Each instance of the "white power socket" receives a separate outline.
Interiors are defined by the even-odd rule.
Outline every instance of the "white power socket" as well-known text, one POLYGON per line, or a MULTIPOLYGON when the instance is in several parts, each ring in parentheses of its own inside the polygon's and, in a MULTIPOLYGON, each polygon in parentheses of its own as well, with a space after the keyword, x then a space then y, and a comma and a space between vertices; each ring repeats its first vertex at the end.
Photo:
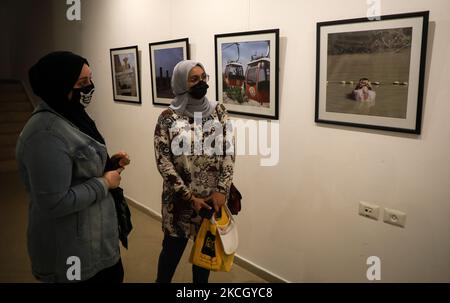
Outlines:
POLYGON ((363 216, 376 220, 378 220, 379 216, 379 206, 377 205, 371 204, 367 202, 361 201, 360 200, 359 207, 359 213, 362 217, 363 216))
POLYGON ((383 221, 386 223, 402 227, 405 227, 406 219, 406 214, 400 211, 392 209, 386 208, 385 207, 384 212, 383 221))

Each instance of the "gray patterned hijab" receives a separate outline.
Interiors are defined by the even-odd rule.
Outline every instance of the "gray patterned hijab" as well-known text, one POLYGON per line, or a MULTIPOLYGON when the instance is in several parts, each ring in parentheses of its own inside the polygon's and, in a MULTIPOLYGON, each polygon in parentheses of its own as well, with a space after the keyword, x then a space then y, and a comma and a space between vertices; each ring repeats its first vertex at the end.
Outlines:
POLYGON ((191 60, 182 60, 175 66, 172 77, 171 82, 172 89, 175 97, 171 103, 170 108, 179 114, 193 118, 195 112, 202 112, 202 118, 207 117, 213 113, 217 105, 217 101, 210 101, 206 96, 199 100, 192 97, 188 92, 188 79, 189 73, 195 66, 199 66, 205 71, 204 67, 201 63, 191 60))

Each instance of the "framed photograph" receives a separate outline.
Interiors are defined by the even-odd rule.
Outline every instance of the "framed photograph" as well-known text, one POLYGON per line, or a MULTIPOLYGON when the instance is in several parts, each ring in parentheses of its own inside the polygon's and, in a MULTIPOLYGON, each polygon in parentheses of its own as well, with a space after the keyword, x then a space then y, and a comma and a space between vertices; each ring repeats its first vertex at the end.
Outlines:
POLYGON ((179 62, 190 58, 189 49, 189 42, 188 38, 151 43, 149 45, 152 88, 152 94, 153 104, 158 105, 169 105, 174 97, 171 87, 171 79, 174 67, 179 62))
POLYGON ((113 92, 113 96, 115 101, 129 102, 134 103, 141 103, 140 78, 139 64, 138 47, 136 46, 129 46, 131 47, 116 48, 110 49, 113 92))
POLYGON ((327 123, 409 133, 420 134, 421 127, 423 91, 425 69, 429 12, 419 12, 404 14, 383 16, 378 20, 371 21, 366 18, 317 23, 317 53, 315 122, 327 123))
POLYGON ((218 101, 224 103, 228 112, 238 114, 273 119, 278 119, 278 85, 279 47, 279 29, 272 29, 270 30, 222 34, 215 35, 215 57, 216 79, 216 97, 218 101))

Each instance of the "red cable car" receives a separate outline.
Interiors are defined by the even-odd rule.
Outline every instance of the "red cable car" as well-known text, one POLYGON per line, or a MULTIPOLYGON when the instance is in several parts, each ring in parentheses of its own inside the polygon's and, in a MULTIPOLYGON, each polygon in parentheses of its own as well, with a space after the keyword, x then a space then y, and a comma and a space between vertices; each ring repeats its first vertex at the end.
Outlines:
POLYGON ((245 78, 244 75, 244 70, 242 65, 239 61, 240 56, 239 43, 233 43, 224 48, 224 50, 230 47, 235 46, 237 47, 237 59, 233 61, 234 60, 229 60, 225 68, 223 79, 224 84, 224 88, 241 88, 244 83, 245 78))
POLYGON ((248 63, 245 77, 245 91, 246 97, 250 100, 254 100, 262 105, 265 103, 270 103, 270 59, 266 57, 258 57, 254 58, 252 55, 252 61, 248 63))
POLYGON ((245 79, 244 74, 243 65, 237 62, 232 62, 228 64, 227 65, 225 69, 224 76, 225 87, 234 88, 238 87, 242 87, 243 84, 245 79))

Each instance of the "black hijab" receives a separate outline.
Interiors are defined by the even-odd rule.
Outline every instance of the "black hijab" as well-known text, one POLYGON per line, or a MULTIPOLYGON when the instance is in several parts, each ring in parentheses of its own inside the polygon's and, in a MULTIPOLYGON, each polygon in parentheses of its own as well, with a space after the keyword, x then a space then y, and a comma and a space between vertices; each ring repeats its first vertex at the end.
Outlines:
MULTIPOLYGON (((41 98, 55 111, 67 119, 77 127, 84 133, 101 143, 105 145, 105 140, 98 130, 94 122, 89 116, 82 105, 76 101, 69 100, 68 95, 73 88, 79 77, 84 64, 90 65, 86 59, 71 52, 65 51, 59 51, 50 53, 42 58, 33 66, 29 69, 29 80, 34 93, 41 98)), ((111 170, 110 166, 112 165, 108 155, 108 160, 104 171, 111 170)))

